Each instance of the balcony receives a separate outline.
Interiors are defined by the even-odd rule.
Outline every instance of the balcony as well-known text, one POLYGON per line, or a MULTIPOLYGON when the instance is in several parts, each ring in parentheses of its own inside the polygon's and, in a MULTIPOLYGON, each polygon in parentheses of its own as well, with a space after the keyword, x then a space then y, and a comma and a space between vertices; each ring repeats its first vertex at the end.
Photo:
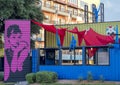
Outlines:
POLYGON ((67 23, 67 21, 63 22, 58 21, 54 20, 44 20, 43 23, 56 25, 65 24, 67 23))
POLYGON ((78 9, 78 8, 77 4, 75 4, 68 2, 68 6, 74 8, 78 9))
POLYGON ((58 10, 58 14, 61 15, 66 16, 70 15, 65 11, 62 11, 58 10))
POLYGON ((55 2, 65 5, 67 4, 65 0, 52 0, 55 2))
POLYGON ((54 24, 54 21, 48 20, 44 20, 43 23, 48 24, 54 24))
POLYGON ((77 22, 82 22, 83 21, 82 17, 78 16, 77 17, 77 22))
POLYGON ((77 15, 71 15, 73 16, 71 17, 76 19, 77 17, 77 15))
POLYGON ((45 11, 53 13, 55 13, 55 8, 54 10, 51 6, 47 5, 43 5, 42 10, 45 11))

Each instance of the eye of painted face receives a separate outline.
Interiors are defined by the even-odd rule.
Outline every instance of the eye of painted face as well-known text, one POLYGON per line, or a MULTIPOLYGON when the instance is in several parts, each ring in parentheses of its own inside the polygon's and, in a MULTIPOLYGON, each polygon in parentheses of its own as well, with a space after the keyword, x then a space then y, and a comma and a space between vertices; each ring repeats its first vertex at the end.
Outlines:
POLYGON ((11 34, 10 39, 12 39, 16 40, 21 39, 21 34, 19 33, 15 34, 11 34))
POLYGON ((21 34, 19 33, 15 34, 11 34, 11 36, 9 38, 9 42, 11 46, 16 48, 17 47, 19 46, 19 42, 21 41, 21 34))

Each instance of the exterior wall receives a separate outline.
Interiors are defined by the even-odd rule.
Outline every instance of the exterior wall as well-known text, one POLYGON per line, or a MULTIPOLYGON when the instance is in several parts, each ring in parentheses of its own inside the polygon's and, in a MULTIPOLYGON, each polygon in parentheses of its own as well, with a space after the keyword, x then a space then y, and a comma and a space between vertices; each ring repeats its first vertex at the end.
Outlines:
POLYGON ((93 65, 95 66, 92 65, 92 66, 87 65, 89 66, 85 65, 77 65, 73 66, 73 65, 68 66, 68 65, 63 66, 59 65, 61 66, 48 65, 50 66, 46 65, 44 66, 40 65, 39 67, 39 71, 53 71, 57 73, 58 73, 59 80, 60 79, 79 79, 79 77, 83 77, 83 79, 87 79, 87 73, 90 72, 92 73, 93 77, 94 80, 98 80, 100 79, 100 75, 102 75, 105 80, 108 81, 120 81, 120 66, 119 68, 120 60, 120 56, 119 58, 120 53, 120 49, 118 48, 111 48, 110 51, 110 61, 109 65, 105 66, 100 65, 102 66, 93 65))
MULTIPOLYGON (((60 27, 71 29, 74 29, 72 28, 76 27, 80 30, 78 31, 87 30, 85 29, 93 28, 93 30, 94 30, 98 33, 102 34, 106 34, 106 28, 109 26, 114 26, 114 28, 117 24, 119 29, 120 27, 120 22, 106 22, 104 23, 97 23, 83 24, 71 24, 61 25, 57 25, 55 26, 59 28, 60 27)), ((46 41, 46 47, 57 47, 56 43, 56 39, 54 34, 49 32, 46 32, 46 38, 45 36, 46 40, 45 43, 46 41)), ((65 38, 64 41, 63 47, 69 47, 70 41, 71 41, 72 33, 66 32, 65 38)), ((77 41, 77 37, 74 33, 76 39, 77 41)), ((84 45, 84 42, 81 44, 84 45)), ((120 29, 119 32, 120 34, 120 29)))
MULTIPOLYGON (((61 24, 65 23, 63 24, 68 24, 68 23, 70 24, 71 22, 75 24, 76 23, 83 23, 84 21, 84 5, 88 5, 89 11, 89 15, 91 14, 92 10, 92 4, 94 4, 98 7, 100 3, 100 0, 77 0, 73 2, 74 1, 68 0, 59 0, 61 1, 57 0, 42 0, 42 10, 44 14, 46 17, 50 15, 56 16, 55 14, 59 15, 60 16, 64 16, 64 17, 60 19, 62 19, 66 22, 61 22, 58 20, 57 23, 55 22, 57 19, 55 18, 58 18, 59 17, 54 18, 54 19, 48 19, 48 21, 44 20, 44 22, 54 24, 61 24), (71 19, 73 18, 77 19, 74 21, 68 22, 69 19, 69 15, 71 19), (59 5, 58 6, 58 8, 55 8, 55 4, 59 5), (71 14, 73 16, 70 16, 70 12, 71 14), (46 14, 47 11, 49 14, 46 14), (74 14, 75 12, 76 10, 76 14, 74 14), (58 23, 59 22, 61 23, 58 23)), ((90 15, 89 17, 91 17, 90 15)))
POLYGON ((44 29, 40 29, 40 34, 38 34, 36 35, 37 41, 35 41, 35 48, 44 48, 44 29))

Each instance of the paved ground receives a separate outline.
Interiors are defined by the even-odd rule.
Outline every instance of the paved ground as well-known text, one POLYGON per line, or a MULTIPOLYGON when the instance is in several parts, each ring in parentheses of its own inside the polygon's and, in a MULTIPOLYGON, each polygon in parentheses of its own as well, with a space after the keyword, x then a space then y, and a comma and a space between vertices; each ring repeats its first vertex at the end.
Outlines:
MULTIPOLYGON (((81 82, 80 82, 77 80, 58 80, 57 83, 62 84, 69 84, 76 85, 85 84, 89 84, 94 85, 92 84, 100 83, 100 81, 87 82, 86 80, 85 80, 81 82)), ((112 84, 116 85, 120 85, 120 82, 109 81, 105 81, 105 82, 101 84, 113 85, 112 84)), ((15 84, 13 85, 28 85, 28 83, 25 81, 21 81, 23 82, 18 82, 15 84)), ((36 83, 35 83, 33 84, 29 84, 31 85, 41 85, 36 83)))
MULTIPOLYGON (((89 84, 94 85, 92 84, 100 83, 100 81, 87 82, 86 80, 85 80, 81 82, 80 82, 77 80, 58 80, 57 83, 64 84, 69 84, 76 85, 85 84, 89 84)), ((112 84, 116 85, 120 85, 120 82, 109 81, 105 81, 105 82, 101 84, 113 85, 112 84)), ((39 84, 29 84, 32 85, 41 85, 39 84)))
MULTIPOLYGON (((80 83, 84 84, 88 84, 89 83, 89 84, 100 83, 100 81, 96 81, 90 82, 87 81, 85 80, 81 82, 80 82, 77 80, 58 80, 58 83, 65 84, 73 84, 71 85, 78 84, 82 84, 80 83)), ((106 84, 119 84, 120 85, 120 82, 108 81, 103 82, 106 84)))
POLYGON ((21 81, 23 82, 18 82, 15 84, 13 85, 28 85, 28 82, 26 81, 21 81))

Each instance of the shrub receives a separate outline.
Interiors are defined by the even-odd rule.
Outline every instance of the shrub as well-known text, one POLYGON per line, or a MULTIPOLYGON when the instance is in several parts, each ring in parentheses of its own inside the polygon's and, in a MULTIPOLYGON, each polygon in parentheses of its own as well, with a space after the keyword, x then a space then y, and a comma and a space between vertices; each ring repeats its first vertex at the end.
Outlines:
POLYGON ((104 82, 104 78, 103 75, 100 75, 100 80, 99 78, 100 82, 104 82))
POLYGON ((0 73, 0 81, 3 81, 4 79, 4 74, 2 73, 0 73))
POLYGON ((36 75, 36 82, 39 83, 51 83, 57 81, 58 77, 56 73, 54 72, 42 71, 44 72, 37 72, 36 75))
POLYGON ((26 81, 27 79, 28 83, 32 83, 36 82, 36 77, 35 73, 28 73, 26 76, 26 81))
POLYGON ((82 80, 83 82, 83 77, 82 76, 80 77, 79 78, 80 83, 82 80))
POLYGON ((88 82, 91 82, 93 79, 93 77, 91 72, 88 72, 87 79, 88 82))

